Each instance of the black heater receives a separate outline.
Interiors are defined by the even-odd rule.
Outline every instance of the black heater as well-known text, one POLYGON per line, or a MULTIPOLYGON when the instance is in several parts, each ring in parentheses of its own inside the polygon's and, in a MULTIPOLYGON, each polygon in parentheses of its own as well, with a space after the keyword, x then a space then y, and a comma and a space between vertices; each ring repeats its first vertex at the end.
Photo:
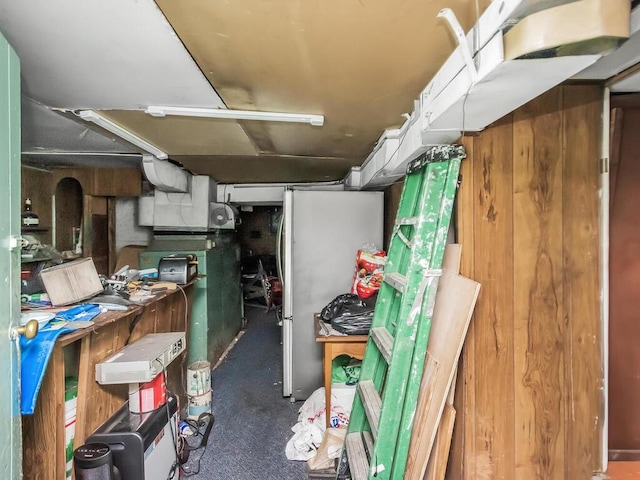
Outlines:
POLYGON ((88 443, 76 449, 73 455, 75 476, 76 480, 122 480, 118 470, 114 466, 110 447, 104 443, 88 443))

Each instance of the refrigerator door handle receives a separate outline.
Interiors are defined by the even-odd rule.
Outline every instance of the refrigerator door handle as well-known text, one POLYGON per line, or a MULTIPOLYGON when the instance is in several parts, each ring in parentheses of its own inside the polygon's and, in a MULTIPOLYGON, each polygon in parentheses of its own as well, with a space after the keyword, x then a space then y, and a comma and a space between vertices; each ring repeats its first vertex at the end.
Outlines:
POLYGON ((284 218, 284 207, 282 212, 278 226, 276 238, 276 263, 277 273, 283 288, 284 288, 285 284, 285 279, 283 273, 283 240, 284 218))

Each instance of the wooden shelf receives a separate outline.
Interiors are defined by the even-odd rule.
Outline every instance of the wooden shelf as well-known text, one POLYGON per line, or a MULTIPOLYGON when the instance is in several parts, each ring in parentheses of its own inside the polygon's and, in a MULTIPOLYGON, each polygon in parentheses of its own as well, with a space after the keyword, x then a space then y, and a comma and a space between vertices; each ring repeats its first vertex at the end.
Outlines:
MULTIPOLYGON (((96 316, 92 328, 79 329, 62 335, 56 340, 39 392, 34 414, 22 416, 23 448, 23 468, 24 478, 47 480, 57 480, 66 478, 66 451, 64 415, 65 407, 65 377, 70 374, 78 376, 78 390, 74 449, 83 444, 88 436, 128 400, 127 384, 101 385, 95 381, 95 366, 117 351, 121 350, 127 342, 132 343, 150 333, 186 331, 188 339, 189 332, 185 320, 191 307, 193 289, 189 285, 185 287, 186 298, 177 290, 161 292, 148 302, 131 307, 126 311, 109 311, 96 316), (64 358, 65 349, 78 353, 77 359, 67 364, 64 358)), ((182 382, 187 370, 187 352, 185 351, 167 367, 167 389, 178 396, 182 410, 187 408, 187 392, 182 382)))

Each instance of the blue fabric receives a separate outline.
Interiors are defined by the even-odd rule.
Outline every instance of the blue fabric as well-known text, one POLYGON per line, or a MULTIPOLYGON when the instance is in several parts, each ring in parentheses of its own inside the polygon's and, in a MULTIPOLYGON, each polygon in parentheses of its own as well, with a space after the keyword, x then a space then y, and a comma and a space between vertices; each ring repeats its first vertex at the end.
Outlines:
MULTIPOLYGON (((55 329, 45 327, 32 339, 27 339, 23 334, 20 338, 21 374, 20 392, 21 396, 21 413, 25 415, 34 414, 38 393, 45 374, 46 368, 57 339, 61 335, 75 330, 75 328, 64 327, 55 329)), ((84 304, 56 314, 56 319, 71 321, 91 320, 101 312, 99 305, 93 304, 84 304)))
POLYGON ((92 319, 100 313, 101 314, 100 305, 96 304, 82 304, 64 311, 58 313, 55 318, 58 320, 73 321, 88 321, 92 319))
POLYGON ((34 414, 37 397, 44 375, 50 357, 57 339, 62 334, 73 331, 73 329, 63 327, 59 329, 39 332, 33 339, 28 339, 24 336, 20 336, 21 370, 21 414, 34 414))

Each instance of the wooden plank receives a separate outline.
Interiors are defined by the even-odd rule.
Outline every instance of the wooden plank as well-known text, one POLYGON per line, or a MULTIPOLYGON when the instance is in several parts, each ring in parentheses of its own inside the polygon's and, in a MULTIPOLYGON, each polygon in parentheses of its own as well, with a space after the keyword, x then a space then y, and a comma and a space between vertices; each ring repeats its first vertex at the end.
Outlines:
POLYGON ((347 434, 345 442, 345 447, 347 451, 350 471, 353 479, 356 480, 366 480, 368 477, 369 463, 363 441, 359 432, 347 434))
POLYGON ((78 394, 76 416, 76 422, 74 444, 74 449, 83 444, 87 437, 92 432, 87 432, 86 427, 86 418, 88 410, 90 408, 90 399, 88 390, 88 386, 91 382, 95 382, 95 373, 89 371, 90 365, 90 361, 89 357, 90 353, 91 336, 85 336, 80 341, 80 350, 78 370, 78 394))
POLYGON ((610 202, 609 206, 610 212, 614 212, 614 208, 618 175, 621 157, 623 124, 624 114, 624 109, 620 108, 612 108, 610 116, 610 144, 609 148, 610 152, 609 159, 609 170, 610 178, 609 182, 610 192, 610 202))
POLYGON ((446 269, 456 273, 460 272, 461 259, 462 255, 462 245, 458 244, 447 244, 444 255, 442 265, 442 269, 446 269))
MULTIPOLYGON (((468 459, 475 458, 475 421, 473 420, 475 412, 475 322, 471 320, 466 337, 459 368, 454 405, 457 417, 457 425, 453 433, 451 459, 449 467, 449 476, 454 479, 475 478, 475 473, 468 459)), ((461 163, 460 177, 461 181, 456 200, 456 242, 468 248, 462 248, 461 255, 460 273, 471 278, 475 278, 474 269, 474 258, 475 250, 473 242, 474 232, 476 199, 476 191, 474 185, 474 170, 473 166, 475 161, 474 137, 466 136, 460 140, 465 149, 468 157, 461 163)))
POLYGON ((424 476, 442 412, 445 404, 450 385, 453 379, 465 336, 480 288, 477 282, 449 271, 445 270, 439 282, 427 352, 432 361, 427 361, 420 389, 419 402, 416 410, 413 432, 405 474, 406 479, 420 480, 424 476), (437 375, 428 365, 437 364, 437 375))
POLYGON ((45 480, 56 480, 60 478, 65 478, 65 468, 64 413, 64 366, 62 352, 62 348, 56 345, 51 355, 40 391, 46 392, 48 396, 39 395, 35 411, 33 415, 22 416, 23 426, 23 472, 24 478, 35 478, 45 480), (47 466, 46 470, 42 469, 43 464, 47 466))
POLYGON ((95 380, 95 365, 116 353, 123 347, 128 334, 128 322, 115 322, 104 327, 91 334, 91 340, 87 344, 88 351, 84 356, 81 346, 79 380, 79 394, 81 387, 81 383, 85 383, 86 396, 81 400, 85 411, 83 422, 86 436, 90 434, 117 410, 128 399, 128 385, 100 385, 95 380))
POLYGON ((513 370, 513 255, 513 201, 511 188, 513 171, 512 156, 512 117, 507 116, 475 139, 475 149, 473 162, 475 185, 474 234, 473 245, 477 253, 473 278, 482 284, 483 288, 474 315, 475 339, 475 366, 474 370, 475 392, 475 406, 473 414, 475 425, 475 451, 473 456, 467 456, 467 461, 473 463, 474 476, 465 478, 501 480, 512 480, 514 476, 515 455, 514 416, 515 404, 513 370))
POLYGON ((385 327, 377 327, 372 329, 371 330, 371 338, 374 342, 378 348, 378 349, 389 365, 393 346, 393 337, 385 327))
POLYGON ((458 377, 458 368, 457 366, 447 394, 447 398, 434 443, 429 459, 426 472, 423 480, 432 480, 433 477, 445 479, 452 444, 456 410, 453 405, 458 377), (450 426, 446 423, 446 415, 453 414, 450 426), (447 412, 449 408, 453 412, 447 412))
POLYGON ((126 196, 137 197, 141 195, 141 170, 138 168, 97 168, 91 169, 93 172, 93 195, 114 197, 119 196, 126 196))
POLYGON ((368 380, 358 382, 357 388, 366 413, 373 437, 375 438, 377 434, 381 408, 381 398, 376 389, 373 381, 368 380))
POLYGON ((512 320, 514 327, 515 448, 515 479, 524 480, 536 478, 563 480, 565 420, 563 393, 565 386, 563 367, 565 356, 562 348, 564 332, 562 265, 562 148, 560 131, 562 126, 561 89, 554 89, 514 113, 513 148, 513 219, 514 281, 513 298, 514 316, 512 320))
POLYGON ((426 471, 423 480, 445 480, 447 463, 448 461, 456 414, 455 410, 452 404, 447 402, 444 408, 438 429, 433 449, 428 462, 426 471))
POLYGON ((599 294, 599 276, 598 199, 600 143, 602 127, 602 88, 598 86, 564 86, 564 117, 563 121, 564 145, 563 233, 564 255, 564 304, 566 328, 563 342, 568 352, 564 376, 569 381, 564 391, 567 416, 567 429, 565 457, 565 478, 590 478, 593 472, 602 471, 601 443, 603 424, 603 380, 599 294))

